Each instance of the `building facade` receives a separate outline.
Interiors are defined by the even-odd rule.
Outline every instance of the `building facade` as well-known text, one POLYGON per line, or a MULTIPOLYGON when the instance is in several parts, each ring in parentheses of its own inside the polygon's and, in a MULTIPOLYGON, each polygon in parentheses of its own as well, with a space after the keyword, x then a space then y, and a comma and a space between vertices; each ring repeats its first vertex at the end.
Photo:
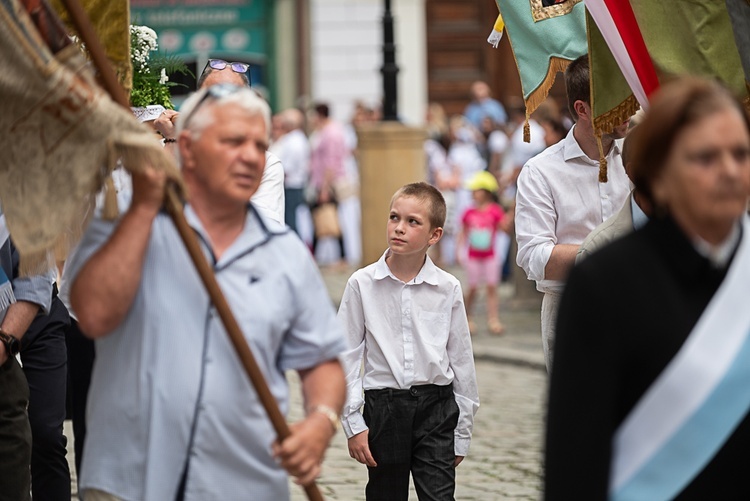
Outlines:
MULTIPOLYGON (((182 57, 198 75, 210 57, 249 63, 252 83, 264 92, 275 110, 322 101, 329 103, 336 120, 348 121, 356 101, 378 108, 382 98, 382 22, 385 0, 131 0, 131 23, 150 26, 159 34, 160 50, 182 57)), ((521 94, 520 84, 512 53, 505 37, 497 50, 485 43, 498 11, 494 0, 392 0, 398 73, 398 107, 400 119, 408 125, 422 124, 428 102, 439 102, 451 114, 460 113, 469 101, 469 87, 474 80, 487 80, 498 99, 505 103, 521 94)), ((188 79, 178 94, 193 90, 194 81, 188 79)), ((559 95, 561 88, 555 87, 552 95, 559 95)))

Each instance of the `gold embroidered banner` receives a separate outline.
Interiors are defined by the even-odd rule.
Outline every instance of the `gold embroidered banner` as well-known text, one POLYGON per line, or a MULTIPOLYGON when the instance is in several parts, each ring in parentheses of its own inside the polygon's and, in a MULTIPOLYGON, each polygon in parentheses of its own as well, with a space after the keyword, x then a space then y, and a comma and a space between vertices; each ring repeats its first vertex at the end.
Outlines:
POLYGON ((0 68, 11 68, 0 79, 0 158, 0 198, 10 233, 21 255, 23 268, 28 271, 42 268, 66 253, 71 235, 80 234, 85 217, 93 206, 94 196, 102 187, 105 179, 119 160, 132 172, 149 164, 167 171, 172 178, 180 178, 174 163, 148 127, 138 123, 129 111, 116 104, 95 83, 91 69, 77 46, 69 45, 55 54, 51 53, 23 6, 16 0, 3 0, 0 5, 0 68))
MULTIPOLYGON (((79 2, 90 18, 95 31, 99 39, 105 47, 105 51, 117 74, 120 82, 128 94, 132 87, 132 69, 130 51, 130 12, 128 0, 79 0, 79 2)), ((70 23, 67 11, 60 0, 50 0, 51 4, 71 33, 76 32, 70 23)))

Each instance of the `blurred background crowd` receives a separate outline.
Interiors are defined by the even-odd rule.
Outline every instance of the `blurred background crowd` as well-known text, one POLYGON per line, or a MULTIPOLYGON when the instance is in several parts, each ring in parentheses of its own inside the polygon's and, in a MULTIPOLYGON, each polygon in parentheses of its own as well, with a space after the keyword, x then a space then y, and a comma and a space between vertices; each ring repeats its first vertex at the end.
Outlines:
MULTIPOLYGON (((443 238, 431 255, 441 267, 458 265, 466 247, 458 245, 462 216, 473 204, 469 182, 478 172, 487 171, 498 181, 493 194, 505 213, 505 227, 512 230, 516 180, 521 168, 528 159, 565 137, 573 123, 567 111, 550 97, 528 118, 529 142, 524 141, 525 108, 521 99, 510 100, 505 106, 492 97, 491 87, 481 80, 471 84, 469 102, 462 114, 449 115, 439 103, 429 103, 424 122, 427 136, 424 145, 426 165, 425 179, 440 189, 448 206, 448 217, 443 238)), ((286 221, 312 250, 320 266, 359 266, 362 262, 357 129, 363 125, 380 120, 381 110, 357 100, 350 121, 341 124, 332 117, 333 111, 328 103, 315 103, 305 112, 297 108, 286 109, 274 115, 271 151, 281 159, 285 171, 286 221)), ((505 231, 498 231, 495 244, 497 258, 501 261, 502 279, 508 279, 512 269, 511 238, 505 231)))

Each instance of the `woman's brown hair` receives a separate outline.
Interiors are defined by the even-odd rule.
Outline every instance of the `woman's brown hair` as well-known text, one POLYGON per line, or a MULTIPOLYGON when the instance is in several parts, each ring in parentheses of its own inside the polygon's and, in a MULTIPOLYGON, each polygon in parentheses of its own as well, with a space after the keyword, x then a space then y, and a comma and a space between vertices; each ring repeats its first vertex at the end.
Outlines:
POLYGON ((629 141, 628 161, 631 165, 631 178, 637 189, 653 204, 652 183, 663 171, 677 135, 685 128, 714 113, 730 108, 735 108, 741 113, 750 134, 750 119, 739 101, 719 82, 695 76, 685 76, 676 78, 664 84, 654 95, 649 108, 640 124, 631 131, 629 141))

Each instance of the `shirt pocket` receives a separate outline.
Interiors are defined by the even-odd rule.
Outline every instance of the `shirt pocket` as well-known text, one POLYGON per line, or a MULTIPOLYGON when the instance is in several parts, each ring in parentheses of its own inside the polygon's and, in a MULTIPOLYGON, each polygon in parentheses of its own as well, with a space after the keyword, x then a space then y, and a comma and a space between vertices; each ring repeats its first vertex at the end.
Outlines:
POLYGON ((424 338, 427 343, 434 346, 445 346, 447 342, 449 333, 449 328, 448 315, 441 312, 437 312, 421 311, 419 315, 420 325, 424 330, 425 334, 424 338))

